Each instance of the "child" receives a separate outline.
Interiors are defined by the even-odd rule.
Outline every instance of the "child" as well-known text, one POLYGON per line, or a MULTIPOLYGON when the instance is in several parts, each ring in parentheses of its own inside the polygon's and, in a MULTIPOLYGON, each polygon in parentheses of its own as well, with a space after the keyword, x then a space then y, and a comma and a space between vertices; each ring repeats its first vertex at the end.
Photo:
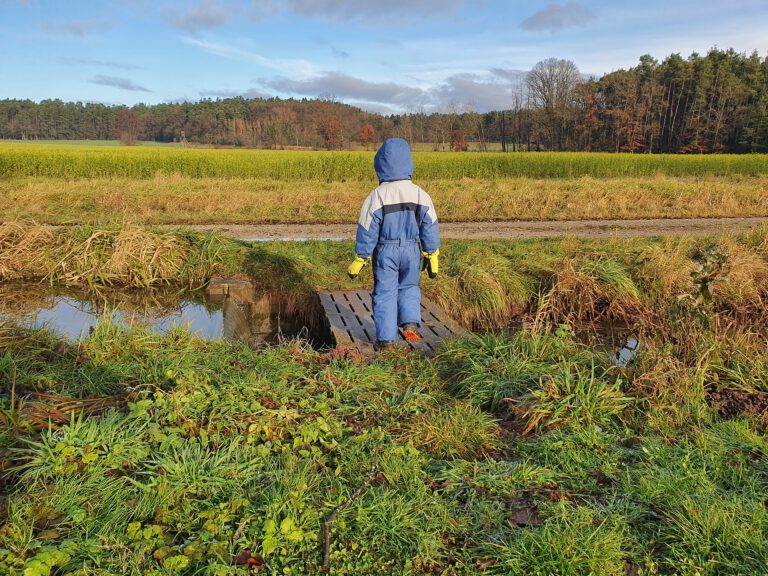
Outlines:
POLYGON ((413 162, 408 144, 404 139, 394 138, 385 141, 375 156, 374 165, 380 185, 372 191, 363 203, 358 225, 355 248, 357 257, 348 269, 349 277, 355 278, 366 264, 373 259, 374 289, 372 295, 376 338, 375 349, 380 350, 391 346, 398 337, 398 328, 402 329, 406 339, 419 339, 418 330, 421 326, 419 272, 426 269, 432 279, 437 275, 440 243, 438 221, 432 200, 426 192, 411 182, 413 171, 413 162))

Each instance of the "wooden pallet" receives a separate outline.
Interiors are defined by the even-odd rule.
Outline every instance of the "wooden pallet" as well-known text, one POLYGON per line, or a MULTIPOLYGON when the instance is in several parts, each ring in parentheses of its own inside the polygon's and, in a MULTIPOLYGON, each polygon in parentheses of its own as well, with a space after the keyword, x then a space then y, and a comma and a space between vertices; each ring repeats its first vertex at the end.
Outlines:
MULTIPOLYGON (((372 354, 375 340, 375 329, 372 313, 372 306, 370 292, 360 290, 350 291, 319 292, 319 297, 327 318, 332 338, 336 346, 343 345, 356 347, 361 353, 372 354)), ((443 340, 458 337, 468 332, 464 329, 426 298, 422 297, 421 304, 422 325, 420 332, 422 337, 421 341, 405 343, 404 339, 402 343, 427 355, 432 355, 443 340)))

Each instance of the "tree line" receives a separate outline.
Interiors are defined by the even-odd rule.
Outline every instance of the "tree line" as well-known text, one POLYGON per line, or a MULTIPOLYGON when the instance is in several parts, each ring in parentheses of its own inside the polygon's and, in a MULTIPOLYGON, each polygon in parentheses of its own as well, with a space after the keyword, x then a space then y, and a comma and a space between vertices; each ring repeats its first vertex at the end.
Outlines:
POLYGON ((674 54, 660 62, 645 54, 637 66, 605 74, 600 78, 585 79, 572 61, 552 58, 538 63, 520 83, 510 87, 510 105, 507 109, 479 114, 469 105, 451 105, 441 112, 379 115, 329 99, 257 99, 235 98, 149 105, 139 104, 132 107, 54 100, 34 101, 8 99, 0 101, 0 138, 42 140, 119 140, 129 144, 141 140, 244 147, 345 149, 360 146, 371 147, 385 138, 397 136, 441 150, 487 150, 492 145, 505 151, 534 150, 700 153, 768 151, 768 58, 727 50, 713 49, 703 56, 695 53, 687 58, 674 54))

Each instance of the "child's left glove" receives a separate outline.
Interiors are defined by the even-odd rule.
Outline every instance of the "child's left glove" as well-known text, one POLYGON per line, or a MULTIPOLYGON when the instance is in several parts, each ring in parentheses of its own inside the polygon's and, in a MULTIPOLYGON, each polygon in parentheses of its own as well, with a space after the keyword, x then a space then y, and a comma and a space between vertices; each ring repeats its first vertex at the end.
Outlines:
POLYGON ((422 251, 422 262, 421 269, 422 271, 426 270, 430 278, 434 278, 438 275, 439 269, 439 249, 431 253, 429 253, 422 251))
POLYGON ((364 258, 357 256, 353 263, 349 266, 348 270, 348 274, 351 279, 356 278, 365 266, 370 262, 370 258, 364 258))

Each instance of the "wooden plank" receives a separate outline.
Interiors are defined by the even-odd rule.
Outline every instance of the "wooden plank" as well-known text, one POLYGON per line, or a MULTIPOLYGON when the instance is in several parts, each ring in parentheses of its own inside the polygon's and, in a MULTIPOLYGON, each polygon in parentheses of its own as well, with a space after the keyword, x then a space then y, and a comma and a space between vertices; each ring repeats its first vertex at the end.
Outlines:
POLYGON ((352 293, 347 296, 347 302, 349 307, 355 314, 366 332, 370 334, 375 334, 375 324, 372 315, 369 310, 365 307, 363 302, 360 298, 359 294, 352 293))
MULTIPOLYGON (((352 345, 365 355, 373 351, 372 346, 375 340, 375 325, 372 315, 371 294, 364 290, 347 291, 319 292, 320 301, 326 314, 333 337, 337 344, 352 345)), ((466 331, 428 300, 423 297, 421 305, 422 318, 421 341, 407 343, 408 347, 429 356, 433 355, 442 341, 462 334, 466 331)))
POLYGON ((433 333, 436 338, 442 339, 454 337, 454 334, 439 322, 432 319, 426 319, 422 318, 422 332, 425 334, 433 333))
POLYGON ((326 292, 319 292, 318 295, 322 306, 326 313, 327 314, 334 308, 335 304, 332 297, 330 293, 326 292))
POLYGON ((361 302, 363 306, 366 310, 372 317, 373 311, 372 301, 371 297, 371 293, 367 291, 356 291, 355 293, 357 297, 361 302))
POLYGON ((439 308, 432 302, 427 299, 422 299, 422 308, 425 309, 427 313, 433 317, 439 322, 444 325, 454 333, 457 334, 462 334, 468 331, 462 327, 454 320, 447 315, 443 310, 439 308))
POLYGON ((320 292, 320 300, 326 313, 326 316, 329 322, 331 333, 334 338, 336 345, 349 345, 354 344, 354 337, 350 332, 348 326, 348 320, 342 315, 341 308, 337 302, 338 296, 333 293, 325 292, 320 292))
POLYGON ((346 292, 333 292, 331 296, 339 315, 350 335, 353 341, 371 341, 373 333, 373 320, 367 322, 357 314, 355 310, 350 305, 350 301, 346 292))
POLYGON ((331 325, 331 332, 334 340, 335 346, 344 345, 350 345, 354 344, 354 341, 347 330, 340 328, 337 326, 331 325))
POLYGON ((346 327, 354 341, 355 340, 360 340, 365 341, 369 340, 363 328, 362 324, 354 313, 354 312, 347 308, 343 308, 342 316, 346 323, 346 327))

